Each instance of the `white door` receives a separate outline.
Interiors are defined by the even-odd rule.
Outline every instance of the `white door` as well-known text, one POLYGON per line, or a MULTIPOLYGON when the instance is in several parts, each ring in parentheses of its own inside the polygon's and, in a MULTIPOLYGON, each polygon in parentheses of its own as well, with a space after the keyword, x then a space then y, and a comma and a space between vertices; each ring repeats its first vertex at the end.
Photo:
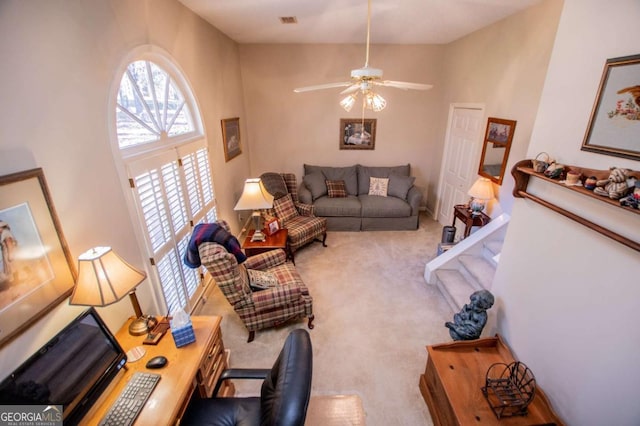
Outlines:
POLYGON ((479 106, 454 106, 450 108, 449 123, 445 140, 445 153, 441 169, 439 199, 437 214, 437 220, 443 225, 451 225, 453 218, 453 205, 462 204, 467 202, 469 198, 467 192, 477 177, 478 164, 482 146, 482 125, 485 111, 479 106))

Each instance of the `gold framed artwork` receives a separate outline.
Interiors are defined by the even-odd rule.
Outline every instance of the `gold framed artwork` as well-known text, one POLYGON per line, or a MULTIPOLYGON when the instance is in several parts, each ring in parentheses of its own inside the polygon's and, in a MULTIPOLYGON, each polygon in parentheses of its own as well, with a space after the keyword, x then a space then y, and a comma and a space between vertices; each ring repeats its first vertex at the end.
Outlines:
POLYGON ((375 148, 376 126, 377 119, 340 119, 340 137, 339 148, 342 150, 372 150, 375 148))
POLYGON ((0 177, 0 243, 1 251, 0 274, 0 345, 4 344, 34 323, 70 295, 76 278, 76 271, 49 193, 42 168, 37 168, 0 177))
POLYGON ((221 122, 225 158, 225 162, 227 162, 241 154, 241 143, 240 134, 239 117, 234 118, 224 119, 221 122))
POLYGON ((640 96, 640 55, 629 56, 607 59, 601 79, 599 88, 581 150, 636 160, 640 160, 640 96))
POLYGON ((487 124, 479 168, 478 174, 489 179, 496 184, 501 185, 505 174, 507 161, 517 122, 513 120, 489 117, 487 121, 487 124))

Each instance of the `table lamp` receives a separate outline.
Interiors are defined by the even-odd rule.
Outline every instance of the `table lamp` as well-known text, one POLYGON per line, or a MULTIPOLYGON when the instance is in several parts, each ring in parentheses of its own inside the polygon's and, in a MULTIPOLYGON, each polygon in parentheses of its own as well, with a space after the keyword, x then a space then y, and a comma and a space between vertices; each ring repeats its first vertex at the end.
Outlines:
POLYGON ((260 178, 250 178, 245 181, 243 191, 239 200, 233 210, 254 210, 251 217, 253 219, 255 231, 250 241, 265 241, 265 236, 260 225, 261 218, 261 214, 260 210, 272 208, 274 198, 271 194, 267 192, 260 178))
POLYGON ((146 274, 138 270, 126 262, 109 247, 95 247, 80 255, 78 259, 78 278, 69 302, 72 305, 97 306, 106 306, 114 303, 129 295, 136 317, 129 327, 129 333, 136 336, 148 333, 150 320, 154 317, 143 315, 134 289, 146 278, 146 274))
POLYGON ((478 178, 468 192, 468 195, 472 197, 470 204, 470 208, 472 212, 472 216, 479 216, 485 207, 486 202, 494 198, 493 186, 490 180, 486 178, 478 178))

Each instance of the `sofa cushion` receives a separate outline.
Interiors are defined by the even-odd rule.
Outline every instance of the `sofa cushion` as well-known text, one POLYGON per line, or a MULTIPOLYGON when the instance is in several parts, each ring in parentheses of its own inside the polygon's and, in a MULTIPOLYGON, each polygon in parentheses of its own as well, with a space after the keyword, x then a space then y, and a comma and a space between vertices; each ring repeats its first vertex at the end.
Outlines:
POLYGON ((319 172, 323 174, 327 180, 344 180, 346 189, 348 195, 358 195, 358 183, 357 166, 339 167, 330 167, 309 165, 305 164, 304 169, 305 175, 310 174, 315 172, 319 172))
POLYGON ((347 194, 345 184, 343 180, 334 181, 332 180, 326 180, 326 185, 327 189, 328 197, 333 198, 342 198, 347 197, 347 194))
POLYGON ((322 196, 327 195, 327 187, 325 183, 326 177, 320 172, 312 172, 314 173, 306 174, 303 178, 303 182, 311 193, 313 201, 314 200, 322 196))
POLYGON ((413 185, 416 177, 410 176, 401 176, 394 174, 389 175, 388 195, 396 197, 401 199, 406 200, 408 192, 413 185))
POLYGON ((410 176, 410 164, 406 165, 383 167, 373 167, 357 165, 358 195, 368 194, 369 190, 369 178, 371 177, 388 178, 392 173, 401 176, 410 176))
POLYGON ((320 198, 314 202, 314 208, 316 216, 327 217, 361 217, 361 204, 357 196, 348 195, 346 198, 330 198, 326 196, 320 198))
POLYGON ((286 221, 295 217, 299 215, 296 209, 290 194, 285 195, 285 196, 275 200, 273 206, 275 211, 278 218, 283 221, 286 226, 286 221))
POLYGON ((386 197, 388 189, 389 178, 384 178, 370 177, 369 191, 367 195, 372 195, 386 197))
POLYGON ((361 195, 357 197, 360 201, 362 206, 362 217, 407 217, 411 215, 411 207, 407 202, 395 197, 381 197, 373 195, 361 195))

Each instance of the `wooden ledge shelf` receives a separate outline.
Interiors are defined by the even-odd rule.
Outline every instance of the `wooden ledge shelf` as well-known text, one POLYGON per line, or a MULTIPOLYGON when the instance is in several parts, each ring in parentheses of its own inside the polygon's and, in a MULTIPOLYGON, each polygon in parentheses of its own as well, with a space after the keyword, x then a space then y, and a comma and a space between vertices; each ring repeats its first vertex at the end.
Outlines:
MULTIPOLYGON (((618 200, 613 200, 607 197, 600 196, 581 186, 568 186, 561 183, 556 179, 552 179, 546 176, 542 173, 534 172, 531 160, 522 160, 513 166, 511 173, 515 180, 515 184, 513 192, 514 197, 529 199, 585 226, 603 235, 637 251, 640 251, 640 243, 634 241, 600 225, 596 224, 585 218, 527 192, 527 188, 531 177, 537 178, 569 190, 629 212, 633 214, 640 214, 640 209, 634 209, 630 207, 620 205, 618 200)), ((570 169, 578 171, 585 177, 595 176, 598 180, 605 179, 609 176, 609 170, 600 170, 584 168, 578 166, 564 165, 570 169)), ((631 176, 640 179, 640 172, 636 171, 632 171, 631 176)))

